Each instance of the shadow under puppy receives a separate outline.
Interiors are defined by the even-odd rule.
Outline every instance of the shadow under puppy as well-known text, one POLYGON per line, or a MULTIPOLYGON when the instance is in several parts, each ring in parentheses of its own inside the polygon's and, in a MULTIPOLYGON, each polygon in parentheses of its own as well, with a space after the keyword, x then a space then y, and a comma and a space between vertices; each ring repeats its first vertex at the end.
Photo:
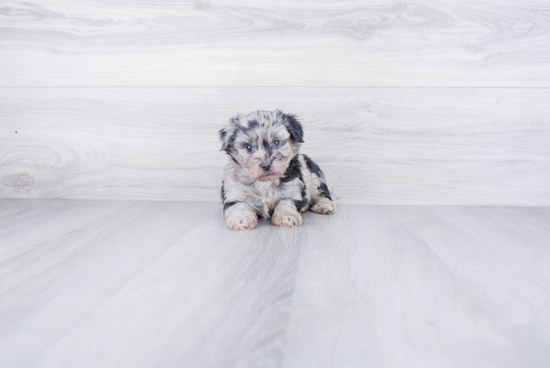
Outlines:
POLYGON ((273 225, 284 227, 302 226, 302 213, 309 209, 316 213, 325 214, 332 213, 336 207, 333 201, 322 171, 308 156, 299 153, 303 137, 303 128, 294 115, 285 114, 278 110, 274 111, 256 111, 247 115, 239 114, 231 119, 228 125, 219 132, 222 148, 229 156, 229 163, 225 169, 221 192, 225 222, 228 228, 234 230, 248 230, 256 228, 258 217, 271 218, 273 225))

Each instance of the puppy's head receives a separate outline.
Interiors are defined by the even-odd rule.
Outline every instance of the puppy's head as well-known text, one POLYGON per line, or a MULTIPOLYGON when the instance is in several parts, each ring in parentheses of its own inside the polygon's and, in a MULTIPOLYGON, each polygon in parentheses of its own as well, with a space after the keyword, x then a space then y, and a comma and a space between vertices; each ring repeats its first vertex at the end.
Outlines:
POLYGON ((303 131, 300 123, 294 115, 285 114, 278 110, 273 111, 258 111, 245 115, 239 114, 231 119, 228 125, 219 132, 222 149, 230 155, 234 162, 244 168, 251 178, 262 181, 271 181, 279 178, 285 173, 290 161, 299 151, 303 138, 303 131))

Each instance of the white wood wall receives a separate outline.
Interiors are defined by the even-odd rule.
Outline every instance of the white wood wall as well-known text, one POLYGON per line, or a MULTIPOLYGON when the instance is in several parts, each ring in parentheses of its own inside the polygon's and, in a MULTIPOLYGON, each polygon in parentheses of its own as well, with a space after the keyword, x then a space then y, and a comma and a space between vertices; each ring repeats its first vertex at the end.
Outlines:
POLYGON ((306 134, 303 149, 322 166, 340 202, 384 204, 533 205, 550 205, 550 2, 541 0, 305 1, 260 1, 92 0, 20 1, 0 0, 0 196, 12 198, 78 198, 218 201, 224 155, 219 150, 216 131, 236 112, 279 108, 302 116, 306 134))

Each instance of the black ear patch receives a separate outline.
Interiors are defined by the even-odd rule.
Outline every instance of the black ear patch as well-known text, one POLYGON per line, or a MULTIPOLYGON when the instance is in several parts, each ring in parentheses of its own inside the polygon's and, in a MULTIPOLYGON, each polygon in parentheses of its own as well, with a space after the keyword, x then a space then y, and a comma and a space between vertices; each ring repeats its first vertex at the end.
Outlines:
POLYGON ((218 134, 219 134, 219 139, 222 144, 222 148, 221 149, 222 151, 226 151, 228 149, 229 143, 230 128, 226 127, 226 128, 221 129, 218 134))
POLYGON ((304 135, 303 129, 301 123, 296 119, 296 115, 292 114, 283 114, 284 124, 291 135, 293 139, 300 143, 304 143, 303 137, 304 135))
POLYGON ((229 124, 224 128, 219 131, 219 139, 222 144, 222 146, 221 150, 224 151, 228 151, 228 150, 232 144, 235 138, 236 128, 236 126, 234 118, 231 118, 229 124))
POLYGON ((227 147, 227 135, 228 133, 225 127, 218 132, 220 142, 222 143, 222 147, 221 150, 225 150, 227 147))

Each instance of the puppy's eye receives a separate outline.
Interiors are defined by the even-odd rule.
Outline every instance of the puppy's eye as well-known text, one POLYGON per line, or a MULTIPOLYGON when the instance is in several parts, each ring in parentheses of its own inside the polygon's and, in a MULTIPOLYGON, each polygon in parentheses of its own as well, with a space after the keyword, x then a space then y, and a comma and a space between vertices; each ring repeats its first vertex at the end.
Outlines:
POLYGON ((280 145, 280 141, 278 140, 274 140, 273 143, 273 147, 278 148, 280 145))
POLYGON ((255 150, 254 149, 251 145, 247 145, 246 148, 249 153, 251 153, 255 150))

